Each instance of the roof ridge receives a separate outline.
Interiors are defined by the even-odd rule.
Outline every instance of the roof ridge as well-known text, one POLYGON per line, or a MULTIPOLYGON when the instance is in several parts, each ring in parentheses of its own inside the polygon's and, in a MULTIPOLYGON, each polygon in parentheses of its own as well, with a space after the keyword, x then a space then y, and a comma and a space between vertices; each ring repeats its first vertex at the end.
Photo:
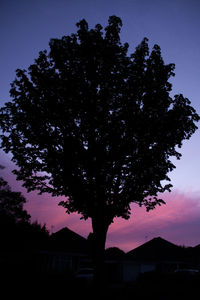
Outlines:
POLYGON ((155 241, 161 241, 172 246, 179 247, 179 246, 159 236, 157 237, 155 237, 148 241, 142 244, 126 253, 127 255, 128 253, 128 255, 133 253, 134 252, 139 251, 137 250, 142 249, 148 246, 154 242, 155 241))

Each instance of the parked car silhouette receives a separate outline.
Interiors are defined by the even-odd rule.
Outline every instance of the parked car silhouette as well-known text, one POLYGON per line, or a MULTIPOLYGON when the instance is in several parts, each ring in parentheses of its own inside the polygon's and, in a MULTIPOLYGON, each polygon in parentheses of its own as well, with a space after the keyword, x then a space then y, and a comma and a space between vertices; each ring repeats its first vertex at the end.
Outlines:
POLYGON ((82 268, 84 269, 80 269, 75 275, 75 279, 80 282, 86 284, 91 284, 93 280, 94 274, 94 269, 92 268, 82 268))
POLYGON ((199 273, 199 270, 195 269, 188 269, 184 268, 186 269, 177 269, 173 272, 178 273, 191 275, 194 275, 199 273))

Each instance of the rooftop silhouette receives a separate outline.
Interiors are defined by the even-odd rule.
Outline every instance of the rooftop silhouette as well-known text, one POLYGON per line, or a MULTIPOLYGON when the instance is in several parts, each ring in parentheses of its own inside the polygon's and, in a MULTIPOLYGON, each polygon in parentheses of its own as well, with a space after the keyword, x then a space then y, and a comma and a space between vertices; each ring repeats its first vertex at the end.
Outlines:
POLYGON ((181 256, 182 258, 182 247, 176 245, 160 237, 156 237, 149 241, 134 249, 130 251, 126 254, 127 258, 135 259, 150 260, 163 260, 180 259, 181 256))
POLYGON ((74 252, 87 253, 88 251, 88 243, 86 239, 73 231, 66 227, 63 228, 50 236, 50 241, 49 246, 50 244, 50 249, 58 250, 68 252, 74 252))

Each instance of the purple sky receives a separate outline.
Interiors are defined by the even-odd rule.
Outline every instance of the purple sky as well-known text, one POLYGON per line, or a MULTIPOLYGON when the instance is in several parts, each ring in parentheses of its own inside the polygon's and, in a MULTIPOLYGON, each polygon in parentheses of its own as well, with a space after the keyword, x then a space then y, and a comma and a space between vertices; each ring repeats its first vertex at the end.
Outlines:
MULTIPOLYGON (((123 24, 121 36, 123 42, 128 42, 130 46, 130 52, 134 50, 144 37, 149 38, 150 47, 157 42, 161 47, 162 55, 166 63, 176 63, 176 77, 172 80, 173 86, 172 95, 180 93, 189 98, 197 112, 200 113, 199 97, 200 77, 200 36, 199 32, 200 24, 199 14, 200 10, 200 2, 196 0, 111 0, 104 1, 80 0, 0 0, 0 35, 1 39, 0 56, 0 107, 9 99, 10 83, 15 79, 15 69, 20 68, 27 68, 34 60, 38 56, 38 52, 47 48, 50 38, 58 38, 76 32, 76 24, 80 19, 85 18, 91 27, 98 23, 106 25, 109 16, 114 14, 122 18, 123 24)), ((177 167, 170 175, 174 187, 172 193, 163 195, 168 204, 149 213, 140 208, 133 206, 133 213, 129 221, 118 219, 109 229, 107 246, 118 246, 127 251, 156 236, 161 236, 173 242, 183 245, 195 245, 200 243, 200 187, 199 183, 200 157, 199 153, 200 139, 199 129, 189 141, 185 142, 182 150, 183 158, 175 163, 177 167)), ((10 176, 13 165, 10 161, 10 156, 4 154, 0 149, 0 164, 7 166, 0 174, 9 181, 14 190, 21 190, 28 201, 26 207, 32 216, 32 220, 38 220, 41 224, 46 223, 51 232, 66 226, 86 237, 91 230, 90 222, 80 221, 80 217, 75 214, 69 216, 65 214, 64 209, 57 206, 58 200, 52 199, 47 195, 39 196, 35 193, 27 194, 25 190, 21 188, 21 183, 16 181, 14 175, 10 176)))

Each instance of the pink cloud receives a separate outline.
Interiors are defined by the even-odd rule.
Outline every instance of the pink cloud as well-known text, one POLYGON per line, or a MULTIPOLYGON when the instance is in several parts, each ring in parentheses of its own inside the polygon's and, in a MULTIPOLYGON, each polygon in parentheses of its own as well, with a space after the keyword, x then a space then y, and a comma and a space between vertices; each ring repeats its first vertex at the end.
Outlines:
POLYGON ((161 206, 147 213, 144 207, 140 208, 134 205, 132 207, 132 213, 131 217, 128 221, 124 220, 116 220, 111 226, 108 235, 107 246, 115 245, 120 247, 126 251, 128 251, 136 247, 150 239, 157 236, 160 236, 178 244, 191 246, 200 243, 199 227, 200 225, 200 198, 196 193, 184 194, 178 191, 174 191, 171 193, 167 193, 163 195, 163 199, 166 201, 166 205, 161 206))
POLYGON ((64 227, 68 227, 72 230, 82 235, 82 236, 87 237, 89 233, 92 230, 90 224, 89 220, 85 221, 86 220, 80 220, 81 215, 74 213, 70 215, 66 213, 64 208, 58 205, 62 198, 57 198, 51 197, 47 194, 40 196, 35 193, 30 193, 29 196, 28 201, 25 207, 31 216, 31 220, 33 221, 37 220, 40 224, 46 224, 46 226, 51 233, 59 230, 64 227))
MULTIPOLYGON (((175 190, 171 193, 166 193, 162 195, 164 200, 166 201, 166 205, 163 205, 147 213, 144 207, 139 207, 135 205, 132 205, 132 213, 129 220, 125 220, 121 218, 114 219, 114 223, 110 226, 108 233, 106 247, 116 246, 119 247, 125 251, 128 251, 134 248, 156 236, 160 236, 167 239, 172 242, 183 245, 195 245, 200 243, 199 226, 200 228, 200 197, 195 193, 185 194, 175 190)), ((45 223, 51 232, 54 232, 66 226, 85 237, 92 231, 91 223, 90 220, 85 221, 80 219, 81 216, 75 213, 70 215, 66 214, 63 207, 58 206, 59 199, 49 197, 49 195, 40 196, 32 194, 26 206, 32 217, 32 221, 37 219, 39 223, 45 223)))
MULTIPOLYGON (((174 190, 170 193, 166 193, 161 196, 167 203, 147 213, 145 209, 132 204, 132 213, 129 220, 124 220, 120 218, 116 218, 110 227, 108 233, 106 247, 116 246, 126 251, 128 251, 136 247, 154 237, 160 236, 174 243, 189 246, 193 246, 200 243, 200 236, 199 232, 200 224, 200 193, 190 191, 182 192, 178 190, 174 190)), ((25 189, 21 188, 21 182, 16 182, 15 176, 10 173, 13 166, 9 165, 6 160, 2 160, 1 165, 7 165, 6 169, 1 170, 1 174, 8 182, 14 191, 21 191, 27 200, 25 207, 31 215, 32 222, 36 220, 40 223, 46 225, 50 232, 54 232, 66 226, 85 237, 92 231, 90 220, 85 221, 80 219, 81 215, 75 214, 67 215, 63 207, 58 206, 60 199, 51 197, 47 194, 39 196, 34 192, 27 194, 25 189)))

